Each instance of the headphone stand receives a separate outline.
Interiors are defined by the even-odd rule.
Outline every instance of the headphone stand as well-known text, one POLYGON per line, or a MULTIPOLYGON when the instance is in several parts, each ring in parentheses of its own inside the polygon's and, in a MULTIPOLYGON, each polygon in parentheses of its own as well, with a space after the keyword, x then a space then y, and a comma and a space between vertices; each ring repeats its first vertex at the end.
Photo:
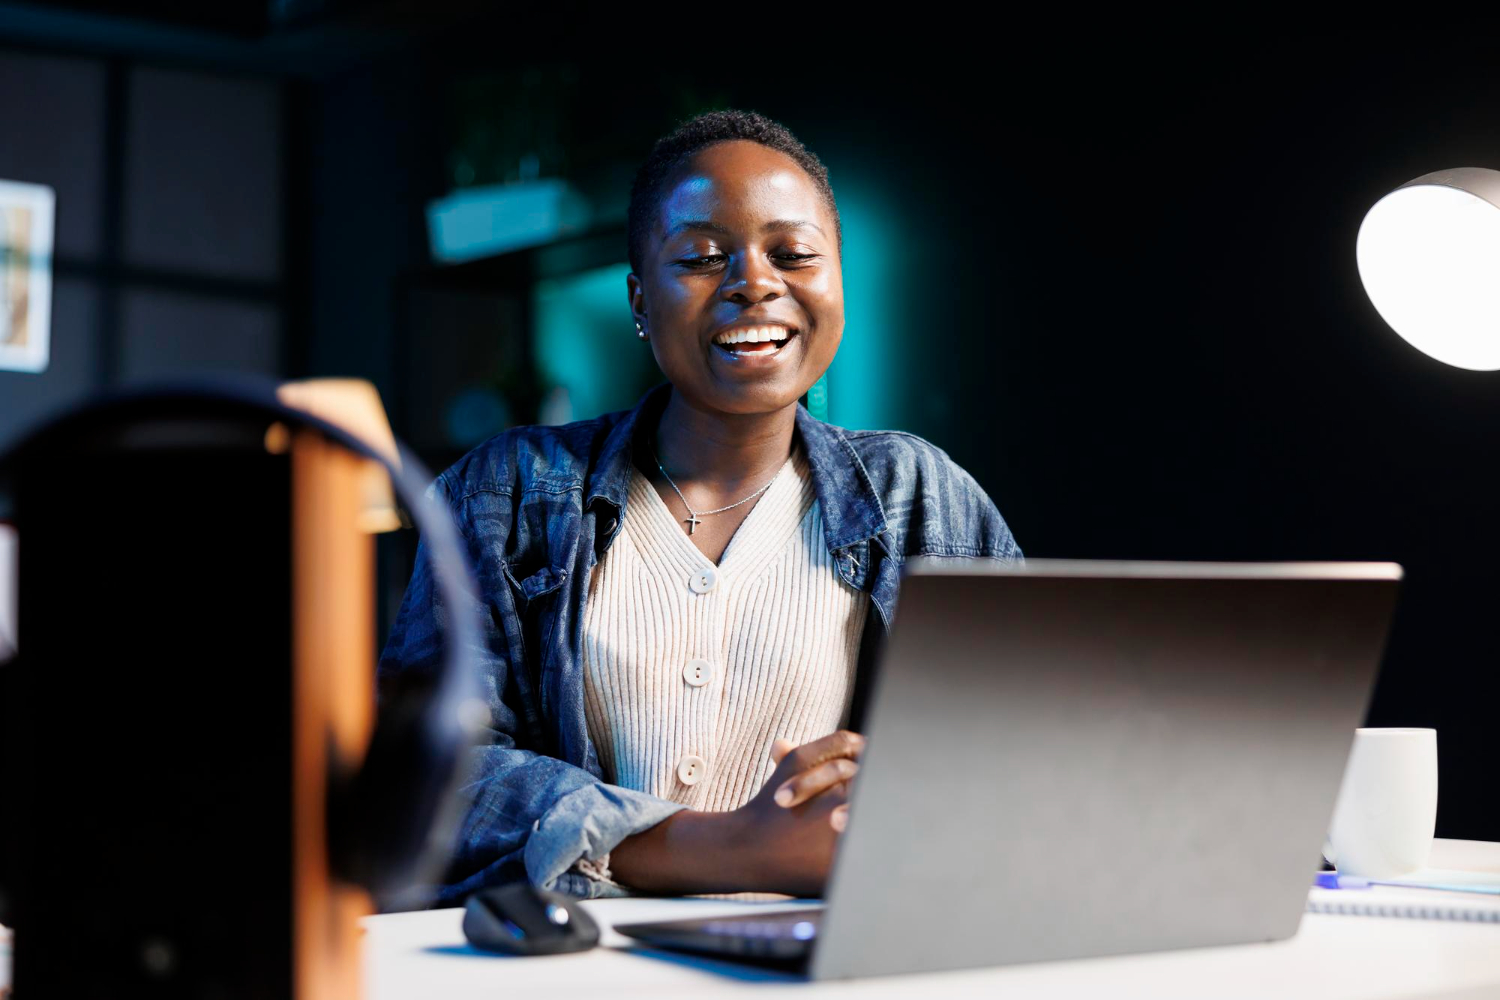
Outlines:
POLYGON ((300 1000, 358 1000, 361 994, 360 917, 374 912, 372 901, 364 890, 335 880, 330 869, 327 808, 329 775, 353 776, 369 744, 375 720, 373 669, 376 660, 374 606, 375 557, 373 536, 359 530, 364 478, 375 463, 333 443, 316 431, 301 428, 292 435, 293 567, 293 928, 295 996, 300 1000))
POLYGON ((369 893, 334 876, 330 847, 330 792, 361 769, 375 727, 374 538, 361 528, 362 484, 375 462, 289 414, 198 399, 97 409, 54 427, 21 458, 13 484, 19 567, 18 652, 0 671, 0 921, 15 928, 13 981, 18 996, 296 997, 300 1000, 355 1000, 362 995, 360 917, 374 910, 369 893))

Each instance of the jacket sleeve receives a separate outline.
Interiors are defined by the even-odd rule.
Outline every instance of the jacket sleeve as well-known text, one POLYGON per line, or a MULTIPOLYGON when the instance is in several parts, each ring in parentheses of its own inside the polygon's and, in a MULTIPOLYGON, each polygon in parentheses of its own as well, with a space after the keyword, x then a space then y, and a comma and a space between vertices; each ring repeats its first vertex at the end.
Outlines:
POLYGON ((1024 562, 1023 554, 1012 532, 995 503, 969 472, 948 458, 951 474, 955 477, 971 511, 967 521, 974 529, 974 548, 986 556, 1010 562, 1024 562))
MULTIPOLYGON (((460 792, 466 806, 443 884, 417 888, 411 900, 414 905, 454 906, 479 888, 527 879, 539 887, 586 898, 631 894, 608 877, 607 853, 625 838, 655 825, 685 806, 645 793, 605 783, 589 771, 526 746, 518 694, 502 623, 515 617, 497 613, 483 593, 479 595, 480 647, 472 652, 490 718, 481 744, 468 749, 460 792)), ((381 697, 397 697, 402 684, 441 667, 447 609, 433 577, 426 542, 419 542, 415 567, 378 666, 381 697)), ((446 480, 441 476, 427 492, 448 503, 446 480)), ((461 516, 458 527, 474 553, 461 516)))
POLYGON ((902 433, 898 438, 908 446, 896 468, 919 484, 916 488, 921 495, 910 505, 904 532, 910 551, 969 558, 988 558, 1008 562, 1023 562, 1022 552, 1009 526, 993 500, 968 470, 959 464, 944 450, 928 441, 902 433))

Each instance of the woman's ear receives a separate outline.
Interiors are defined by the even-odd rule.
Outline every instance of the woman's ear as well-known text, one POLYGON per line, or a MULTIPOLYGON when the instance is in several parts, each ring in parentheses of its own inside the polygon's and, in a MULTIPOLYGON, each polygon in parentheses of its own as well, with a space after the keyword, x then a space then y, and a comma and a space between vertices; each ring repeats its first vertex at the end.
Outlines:
POLYGON ((627 293, 628 303, 633 320, 640 329, 648 329, 644 288, 640 279, 632 272, 627 275, 627 293))

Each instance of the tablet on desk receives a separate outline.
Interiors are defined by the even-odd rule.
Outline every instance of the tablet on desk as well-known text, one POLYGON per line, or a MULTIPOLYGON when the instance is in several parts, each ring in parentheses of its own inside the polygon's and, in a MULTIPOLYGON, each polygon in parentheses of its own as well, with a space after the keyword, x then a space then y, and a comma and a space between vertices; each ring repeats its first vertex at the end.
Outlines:
POLYGON ((1391 563, 1161 563, 1033 560, 1019 567, 985 561, 913 559, 906 567, 898 611, 876 680, 865 751, 823 909, 623 925, 614 929, 649 944, 802 968, 814 979, 939 970, 1281 939, 1296 933, 1352 739, 1370 698, 1402 572, 1391 563))

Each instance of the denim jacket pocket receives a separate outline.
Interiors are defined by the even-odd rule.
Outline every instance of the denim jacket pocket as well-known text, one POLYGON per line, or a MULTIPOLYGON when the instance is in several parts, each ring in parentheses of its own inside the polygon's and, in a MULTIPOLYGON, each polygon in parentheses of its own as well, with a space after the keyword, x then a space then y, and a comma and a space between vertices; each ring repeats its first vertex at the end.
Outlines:
POLYGON ((560 591, 567 578, 567 570, 545 565, 528 574, 521 572, 525 567, 503 563, 503 569, 514 598, 516 619, 529 687, 540 696, 539 708, 544 717, 551 709, 548 687, 542 681, 546 656, 557 614, 543 598, 560 591))
POLYGON ((538 598, 554 592, 562 586, 567 576, 567 570, 548 566, 544 566, 526 576, 518 578, 511 564, 505 563, 504 573, 522 601, 522 611, 538 598))

